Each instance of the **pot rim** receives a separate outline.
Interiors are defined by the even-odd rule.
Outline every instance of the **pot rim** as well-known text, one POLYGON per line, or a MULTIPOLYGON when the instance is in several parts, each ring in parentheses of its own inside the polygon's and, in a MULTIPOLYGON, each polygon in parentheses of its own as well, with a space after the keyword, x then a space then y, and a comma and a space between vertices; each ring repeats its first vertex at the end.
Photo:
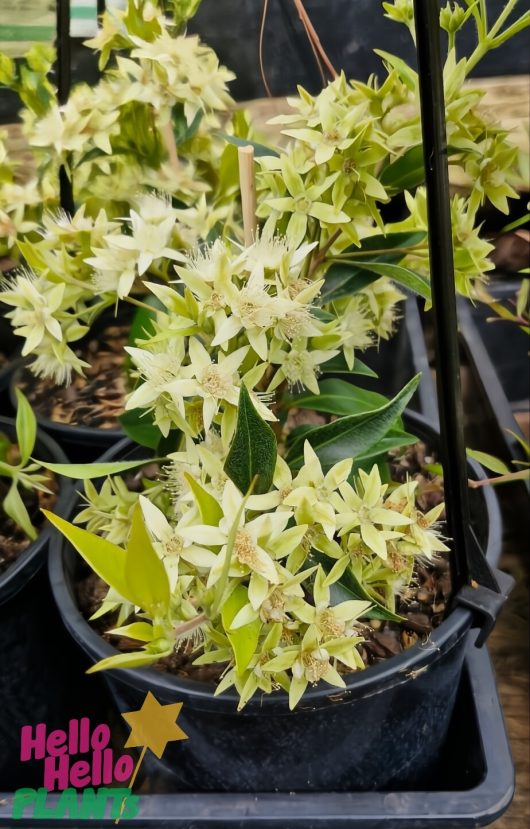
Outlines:
MULTIPOLYGON (((44 562, 38 562, 39 556, 48 543, 52 532, 52 525, 47 521, 36 539, 24 551, 0 576, 0 606, 15 596, 19 591, 36 573, 44 562)), ((48 435, 38 427, 35 448, 42 447, 54 462, 68 463, 68 459, 59 445, 48 435)), ((73 493, 71 484, 63 478, 59 477, 59 492, 55 508, 63 510, 72 503, 73 493)), ((0 416, 0 431, 5 428, 15 431, 15 418, 0 416)))
MULTIPOLYGON (((329 704, 329 700, 353 695, 357 698, 378 693, 384 688, 413 680, 417 671, 422 671, 436 661, 468 633, 474 618, 470 610, 458 607, 429 635, 425 642, 419 642, 405 651, 363 671, 344 674, 345 689, 336 688, 323 682, 307 690, 294 711, 288 711, 286 691, 281 690, 268 694, 254 695, 241 712, 236 711, 239 695, 231 688, 216 698, 213 694, 213 686, 209 683, 179 677, 150 668, 117 668, 109 670, 109 679, 147 691, 151 689, 166 697, 192 698, 194 708, 221 711, 239 716, 253 716, 262 708, 276 715, 291 716, 297 712, 329 704)), ((57 544, 50 545, 49 558, 49 573, 52 591, 65 625, 82 649, 95 661, 117 653, 116 649, 100 637, 84 618, 74 599, 72 585, 65 572, 66 556, 73 552, 67 541, 55 529, 57 544)), ((500 511, 493 491, 480 490, 488 520, 487 558, 495 559, 497 555, 496 544, 501 544, 500 511)), ((436 432, 426 418, 413 412, 407 412, 407 419, 430 433, 436 432)), ((103 455, 101 460, 109 460, 131 445, 131 440, 125 439, 103 455)), ((479 476, 483 474, 480 465, 468 459, 473 474, 479 476)))

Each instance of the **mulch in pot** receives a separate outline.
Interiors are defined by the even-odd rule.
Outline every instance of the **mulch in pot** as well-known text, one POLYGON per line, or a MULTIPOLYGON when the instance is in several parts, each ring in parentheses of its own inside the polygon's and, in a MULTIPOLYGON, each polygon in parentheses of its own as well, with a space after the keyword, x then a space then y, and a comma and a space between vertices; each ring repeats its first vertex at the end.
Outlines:
POLYGON ((86 338, 75 353, 91 367, 85 369, 85 376, 74 375, 71 384, 66 387, 57 386, 47 378, 35 378, 27 367, 23 370, 18 384, 40 417, 65 425, 90 427, 100 429, 120 429, 118 419, 124 411, 124 400, 127 392, 124 365, 126 354, 123 347, 127 345, 131 323, 122 324, 114 321, 102 329, 97 336, 86 338))
MULTIPOLYGON (((405 618, 403 622, 372 620, 362 627, 364 642, 358 647, 366 666, 374 665, 402 652, 419 642, 427 641, 431 633, 444 620, 451 593, 451 581, 449 553, 441 553, 431 562, 417 560, 412 582, 404 595, 396 598, 396 612, 405 618)), ((427 456, 427 447, 421 442, 395 453, 390 462, 392 479, 401 484, 408 477, 419 481, 416 500, 418 507, 426 511, 443 501, 442 481, 424 470, 424 463, 433 463, 435 459, 427 456)), ((201 651, 184 648, 152 666, 156 670, 199 681, 217 683, 226 668, 226 664, 197 666, 192 664, 201 651)), ((76 587, 77 603, 87 621, 98 608, 109 590, 104 581, 86 568, 76 587)), ((136 651, 139 647, 138 641, 105 633, 112 625, 109 615, 89 623, 99 634, 121 652, 136 651)), ((136 489, 138 476, 143 473, 136 471, 127 483, 131 489, 136 489)), ((156 477, 156 464, 150 464, 150 473, 156 477)), ((349 671, 342 664, 340 670, 349 671)))

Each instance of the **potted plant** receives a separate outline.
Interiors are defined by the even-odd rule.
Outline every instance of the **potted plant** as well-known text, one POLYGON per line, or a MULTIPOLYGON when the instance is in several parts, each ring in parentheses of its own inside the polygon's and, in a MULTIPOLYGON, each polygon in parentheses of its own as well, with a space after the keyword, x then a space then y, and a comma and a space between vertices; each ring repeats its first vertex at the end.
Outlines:
MULTIPOLYGON (((472 613, 460 607, 441 620, 450 592, 446 540, 438 523, 443 511, 440 482, 428 469, 435 440, 430 434, 427 456, 408 450, 425 425, 401 418, 420 378, 413 378, 389 401, 350 382, 367 371, 355 353, 373 339, 389 335, 404 286, 429 300, 424 192, 407 192, 408 219, 382 227, 378 204, 401 187, 416 188, 423 180, 415 72, 385 53, 388 75, 383 85, 349 82, 340 75, 316 98, 302 90, 283 122, 294 143, 277 155, 251 145, 240 152, 242 209, 215 238, 188 249, 161 248, 136 253, 156 261, 163 278, 144 285, 158 302, 146 307, 141 332, 127 348, 132 386, 125 408, 136 416, 129 430, 154 452, 130 443, 111 458, 83 469, 47 464, 51 470, 89 479, 112 475, 112 479, 86 486, 83 509, 70 521, 52 512, 47 515, 93 570, 91 580, 103 602, 85 609, 118 648, 105 644, 75 606, 74 596, 85 574, 68 544, 54 546, 51 557, 53 586, 67 626, 107 677, 119 707, 128 709, 150 688, 163 701, 185 700, 188 741, 179 747, 178 770, 183 787, 257 791, 266 767, 269 786, 281 790, 358 786, 365 789, 423 781, 439 753, 451 717, 472 613), (347 740, 348 759, 322 764, 319 753, 347 740), (125 464, 143 467, 142 473, 121 477, 125 464), (418 619, 407 618, 409 601, 418 601, 418 619), (192 679, 207 666, 212 682, 192 679), (352 746, 347 727, 358 722, 352 746)), ((470 199, 452 201, 459 290, 471 295, 475 278, 488 268, 488 247, 475 228, 475 210, 486 192, 501 201, 512 191, 492 171, 509 173, 513 159, 496 127, 486 133, 474 108, 477 98, 460 87, 470 64, 455 61, 454 34, 473 15, 481 35, 474 61, 496 41, 502 22, 489 32, 480 9, 470 2, 468 11, 447 8, 441 17, 451 43, 445 70, 454 162, 470 166, 470 135, 492 154, 489 169, 478 173, 470 199)), ((104 235, 96 255, 103 260, 117 240, 125 250, 145 223, 174 226, 179 208, 152 195, 114 233, 104 235)), ((61 288, 60 278, 49 287, 48 319, 61 323, 53 307, 61 288)), ((142 49, 164 62, 158 28, 142 49)), ((138 273, 119 272, 120 291, 127 295, 138 273)), ((487 500, 480 500, 478 528, 488 537, 487 500)), ((386 4, 389 14, 407 19, 408 3, 386 4)), ((140 2, 135 9, 145 24, 153 8, 140 2)), ((11 286, 7 298, 14 304, 24 281, 11 286)), ((24 247, 30 258, 40 241, 24 247)))
MULTIPOLYGON (((9 250, 19 256, 38 278, 20 272, 7 286, 4 298, 13 308, 9 315, 38 381, 25 376, 26 392, 36 382, 47 428, 53 429, 53 417, 94 416, 99 425, 91 437, 104 447, 116 441, 116 419, 125 385, 112 348, 104 348, 113 400, 105 401, 100 360, 88 382, 83 377, 92 354, 93 337, 86 335, 104 310, 146 302, 144 279, 171 280, 173 263, 167 251, 184 251, 220 236, 241 239, 236 143, 254 136, 241 112, 220 131, 219 115, 232 104, 225 87, 231 73, 218 66, 214 54, 192 37, 177 34, 166 58, 160 50, 176 29, 160 12, 143 16, 143 3, 131 3, 123 16, 106 14, 101 31, 91 44, 98 49, 104 73, 98 86, 76 85, 67 104, 58 108, 47 76, 52 56, 34 49, 19 68, 4 59, 0 80, 25 96, 25 131, 37 163, 37 176, 4 208, 10 219, 9 250), (37 201, 47 209, 57 203, 57 172, 61 164, 71 174, 78 213, 71 219, 35 215, 37 201), (36 302, 46 308, 57 337, 47 329, 38 343, 25 337, 24 312, 32 313, 36 302), (49 382, 67 383, 73 377, 72 389, 50 391, 49 382), (149 92, 138 96, 138 77, 147 78, 149 92), (170 197, 174 211, 172 223, 163 203, 170 197), (23 81, 31 69, 33 84, 29 91, 23 81), (187 52, 185 72, 178 55, 187 52), (81 405, 69 405, 79 392, 81 405), (64 284, 60 301, 54 288, 64 284), (82 398, 92 392, 90 406, 82 398)), ((326 275, 326 299, 344 303, 354 280, 360 294, 351 303, 374 327, 359 326, 357 351, 388 338, 395 329, 404 288, 426 297, 427 250, 420 138, 415 73, 401 61, 384 52, 385 83, 349 83, 340 75, 316 98, 303 93, 282 125, 295 142, 279 156, 259 145, 258 213, 267 231, 285 232, 291 217, 301 230, 306 215, 307 239, 321 242, 309 265, 317 276, 326 275), (298 172, 308 187, 327 185, 315 202, 316 215, 286 206, 286 201, 305 201, 285 166, 298 172), (385 203, 407 192, 406 217, 400 224, 383 220, 385 203), (352 106, 358 115, 358 124, 343 114, 352 106), (338 132, 327 128, 336 119, 338 132), (272 206, 283 198, 284 207, 272 206)), ((516 154, 501 129, 486 122, 477 108, 482 93, 461 88, 464 77, 490 49, 499 46, 509 33, 501 30, 505 14, 488 31, 472 3, 465 11, 445 9, 440 20, 449 37, 446 83, 451 160, 473 179, 471 197, 453 201, 458 290, 469 297, 490 266, 490 246, 478 236, 475 211, 485 197, 494 198, 502 208, 517 176, 516 154), (475 20, 480 35, 470 58, 455 61, 455 41, 475 20), (477 174, 475 146, 491 161, 477 174)), ((410 3, 388 5, 387 15, 411 28, 410 3)), ((198 4, 175 4, 179 24, 198 4)), ((67 438, 63 428, 59 437, 78 447, 81 434, 67 438)), ((515 35, 525 20, 515 22, 507 31, 515 35)))
POLYGON ((0 779, 5 787, 13 787, 16 780, 15 770, 20 728, 25 724, 49 716, 50 722, 59 723, 63 715, 72 708, 71 692, 65 679, 63 657, 73 653, 50 593, 45 563, 50 537, 50 526, 41 512, 41 506, 64 511, 71 496, 71 488, 66 480, 46 471, 35 457, 47 462, 64 463, 67 459, 55 442, 37 428, 36 420, 26 399, 19 391, 16 421, 0 416, 0 651, 2 655, 2 669, 0 679, 0 709, 10 714, 0 718, 1 741, 3 748, 0 759, 0 779), (56 650, 52 653, 49 647, 50 639, 56 642, 56 650))
POLYGON ((140 277, 167 278, 167 274, 158 273, 155 260, 162 251, 190 247, 198 237, 206 238, 219 222, 229 227, 234 184, 226 174, 226 141, 218 135, 222 115, 233 103, 225 86, 233 75, 219 64, 213 52, 195 37, 179 34, 187 14, 193 14, 193 4, 179 4, 172 19, 163 17, 159 10, 143 19, 143 4, 130 3, 121 20, 109 13, 93 45, 98 48, 101 78, 93 87, 81 82, 73 87, 67 104, 60 106, 49 78, 55 53, 48 47, 36 45, 17 64, 5 54, 0 59, 0 83, 21 96, 23 132, 28 144, 29 163, 21 169, 0 144, 1 175, 5 182, 0 199, 0 251, 28 269, 2 280, 15 334, 20 335, 25 366, 19 369, 17 385, 23 384, 41 420, 71 452, 85 442, 94 455, 116 442, 124 393, 121 366, 131 315, 116 307, 140 302, 137 293, 140 277), (59 169, 70 177, 78 210, 72 218, 59 210, 59 169), (48 328, 35 329, 29 340, 26 320, 41 306, 51 313, 48 328), (171 42, 174 61, 167 66, 153 59, 152 43, 171 42), (167 201, 176 211, 172 226, 157 224, 167 201), (134 218, 141 203, 142 218, 137 225, 134 218), (130 245, 119 246, 127 234, 130 245), (32 378, 25 364, 31 359, 32 378), (72 423, 81 429, 67 429, 72 423))

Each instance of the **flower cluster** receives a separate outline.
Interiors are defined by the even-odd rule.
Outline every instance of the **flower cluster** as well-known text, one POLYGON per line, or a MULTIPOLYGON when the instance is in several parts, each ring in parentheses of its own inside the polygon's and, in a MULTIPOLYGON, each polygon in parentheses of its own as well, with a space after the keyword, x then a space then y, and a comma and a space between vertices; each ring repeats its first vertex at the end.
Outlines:
POLYGON ((262 417, 268 420, 277 419, 265 403, 273 399, 279 388, 309 389, 319 395, 318 376, 327 362, 342 352, 349 367, 353 367, 354 349, 370 346, 375 333, 385 336, 391 326, 394 306, 404 295, 384 281, 334 306, 317 305, 322 280, 306 277, 307 261, 316 243, 294 247, 286 238, 261 236, 247 249, 220 240, 182 259, 175 267, 178 277, 176 287, 151 283, 147 285, 163 306, 164 311, 157 311, 153 334, 127 349, 141 382, 127 401, 127 409, 152 409, 155 422, 165 436, 173 426, 192 437, 218 423, 227 444, 232 436, 240 388, 243 383, 253 394, 253 402, 262 417))
MULTIPOLYGON (((154 661, 177 645, 181 629, 201 631, 195 639, 203 649, 195 664, 228 663, 216 694, 235 684, 243 706, 259 688, 267 693, 277 686, 288 689, 290 706, 294 708, 307 686, 322 679, 333 686, 344 687, 342 673, 365 667, 357 647, 364 637, 360 619, 375 606, 394 610, 394 598, 410 581, 415 559, 422 557, 431 559, 446 548, 435 527, 444 505, 422 514, 415 505, 413 480, 392 489, 382 483, 377 466, 354 478, 351 458, 338 462, 326 474, 308 441, 304 448, 304 463, 295 475, 278 455, 272 489, 263 495, 243 495, 224 472, 215 431, 188 452, 175 454, 164 486, 139 494, 125 491, 122 484, 113 485, 113 497, 123 505, 112 510, 126 517, 139 504, 154 549, 164 565, 172 597, 166 618, 158 618, 155 628, 144 630, 147 652, 154 661), (352 596, 338 602, 333 592, 347 572, 365 587, 364 598, 352 596), (216 589, 222 584, 230 610, 217 617, 212 611, 216 589), (179 485, 170 510, 164 500, 178 469, 179 485)), ((87 491, 88 508, 76 518, 93 529, 115 543, 126 543, 115 518, 110 526, 100 508, 111 484, 107 482, 99 494, 91 484, 87 491)), ((101 611, 117 610, 121 599, 112 588, 101 611)), ((119 631, 134 637, 134 624, 119 631)))
POLYGON ((73 87, 66 104, 59 105, 47 77, 53 61, 44 49, 31 49, 21 70, 5 56, 0 55, 0 83, 19 93, 26 105, 21 111, 24 134, 32 154, 30 181, 9 169, 0 144, 0 177, 7 182, 0 201, 0 244, 16 259, 16 242, 32 232, 46 209, 58 205, 58 165, 63 165, 71 176, 75 201, 94 218, 102 207, 112 218, 125 215, 138 193, 156 191, 166 194, 182 207, 196 207, 207 192, 211 197, 209 207, 225 222, 231 210, 213 202, 224 199, 218 184, 218 166, 226 144, 216 134, 221 125, 220 119, 234 104, 226 88, 233 75, 220 65, 214 52, 195 36, 172 35, 173 24, 158 5, 144 0, 130 0, 125 10, 106 11, 99 34, 86 44, 100 51, 103 73, 94 87, 81 82, 73 87), (25 94, 29 74, 36 94, 25 94), (104 69, 112 52, 116 61, 104 69))

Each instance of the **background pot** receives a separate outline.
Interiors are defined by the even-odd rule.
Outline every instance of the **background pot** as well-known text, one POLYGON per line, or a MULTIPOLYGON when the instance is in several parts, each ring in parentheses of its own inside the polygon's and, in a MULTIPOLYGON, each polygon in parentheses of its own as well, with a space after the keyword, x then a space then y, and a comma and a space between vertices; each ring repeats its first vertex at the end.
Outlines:
MULTIPOLYGON (((51 594, 45 562, 50 538, 50 527, 45 525, 39 536, 0 577, 0 789, 12 789, 19 785, 42 785, 42 771, 31 764, 18 762, 20 747, 20 729, 27 724, 33 725, 45 721, 50 730, 61 725, 82 701, 76 681, 70 682, 70 672, 80 661, 80 656, 65 631, 51 594)), ((67 458, 57 444, 39 430, 35 450, 35 457, 56 462, 66 462, 67 458)), ((60 480, 60 489, 55 509, 60 512, 65 511, 72 495, 71 486, 60 480)), ((13 421, 0 416, 0 429, 13 440, 15 433, 13 421)))
MULTIPOLYGON (((421 381, 410 402, 410 408, 424 417, 435 428, 438 424, 438 412, 435 385, 431 373, 417 297, 409 296, 403 306, 403 315, 399 322, 397 330, 390 340, 381 340, 377 347, 369 348, 359 356, 377 374, 377 378, 362 377, 362 387, 377 392, 390 398, 394 397, 412 377, 419 373, 422 373, 421 381)), ((358 378, 352 377, 352 382, 358 382, 358 378)))
POLYGON ((11 406, 8 391, 14 360, 18 355, 20 349, 21 339, 16 337, 10 324, 10 321, 5 317, 5 313, 10 309, 4 304, 0 302, 0 351, 4 356, 8 358, 7 362, 0 363, 0 415, 6 416, 11 413, 11 406))
MULTIPOLYGON (((416 64, 415 46, 405 26, 394 23, 385 17, 380 3, 370 0, 304 0, 304 6, 336 71, 344 70, 347 77, 366 81, 371 73, 382 75, 382 61, 373 51, 376 47, 395 54, 412 66, 416 64)), ((265 91, 259 68, 258 48, 262 3, 257 0, 222 0, 217 3, 203 3, 188 25, 188 33, 199 33, 202 39, 215 50, 221 61, 236 73, 238 79, 230 85, 231 93, 240 101, 264 96, 265 91)), ((322 80, 294 3, 290 0, 275 0, 269 4, 264 36, 264 61, 267 79, 273 95, 278 96, 295 93, 298 83, 316 94, 322 87, 322 80)), ((530 68, 524 37, 520 36, 506 49, 496 50, 481 61, 475 75, 487 76, 525 74, 530 68)), ((476 43, 474 28, 470 21, 459 38, 459 54, 463 56, 472 53, 476 43)), ((495 19, 506 4, 503 0, 488 0, 488 18, 495 19)))
MULTIPOLYGON (((50 435, 66 454, 71 462, 87 463, 93 461, 103 453, 115 446, 124 437, 124 433, 119 429, 102 429, 95 427, 80 425, 72 425, 54 421, 42 416, 35 410, 39 427, 50 435)), ((16 398, 15 389, 20 385, 21 377, 28 361, 22 358, 17 361, 13 367, 9 380, 9 395, 11 404, 16 410, 16 398)))
MULTIPOLYGON (((348 686, 343 692, 321 684, 309 691, 295 711, 289 712, 284 692, 253 699, 239 715, 236 711, 237 697, 232 691, 213 699, 211 686, 164 674, 152 669, 111 671, 104 674, 113 698, 121 711, 139 708, 148 689, 163 703, 184 701, 179 721, 190 740, 168 744, 163 764, 173 775, 175 785, 184 790, 253 791, 365 790, 420 785, 429 778, 447 734, 460 677, 467 635, 473 620, 469 611, 457 608, 433 633, 428 641, 366 671, 345 677, 348 686)), ((93 662, 116 652, 90 628, 75 604, 74 585, 82 569, 82 560, 58 535, 50 550, 50 577, 55 597, 68 630, 93 662)), ((492 562, 497 560, 500 544, 500 521, 493 492, 475 491, 475 526, 492 562)), ((407 427, 436 443, 436 435, 424 419, 412 414, 407 419, 407 427)), ((131 444, 125 441, 105 458, 124 457, 131 444)), ((470 475, 484 474, 476 465, 470 463, 470 475)))
MULTIPOLYGON (((124 432, 119 428, 105 429, 94 426, 81 425, 72 425, 55 421, 41 415, 35 411, 40 427, 50 434, 66 453, 70 461, 83 463, 93 461, 103 453, 116 445, 124 436, 124 432)), ((120 326, 130 326, 136 312, 135 308, 126 304, 119 308, 117 318, 112 307, 104 310, 91 326, 90 332, 74 346, 82 348, 92 340, 96 340, 107 327, 116 324, 120 326)), ((16 410, 16 387, 20 385, 22 374, 30 358, 20 359, 14 364, 9 382, 9 394, 12 407, 16 410)), ((72 407, 76 405, 74 399, 72 407)))
MULTIPOLYGON (((528 360, 529 338, 516 324, 503 321, 487 322, 493 315, 489 307, 481 303, 474 306, 469 302, 461 301, 458 308, 461 339, 476 385, 486 400, 494 420, 495 434, 481 436, 482 445, 490 446, 493 439, 498 452, 507 460, 527 460, 524 450, 514 434, 524 438, 515 416, 519 412, 528 415, 530 394, 530 380, 528 372, 528 360)), ((487 289, 497 300, 508 301, 514 298, 520 285, 517 280, 491 281, 487 289)))

